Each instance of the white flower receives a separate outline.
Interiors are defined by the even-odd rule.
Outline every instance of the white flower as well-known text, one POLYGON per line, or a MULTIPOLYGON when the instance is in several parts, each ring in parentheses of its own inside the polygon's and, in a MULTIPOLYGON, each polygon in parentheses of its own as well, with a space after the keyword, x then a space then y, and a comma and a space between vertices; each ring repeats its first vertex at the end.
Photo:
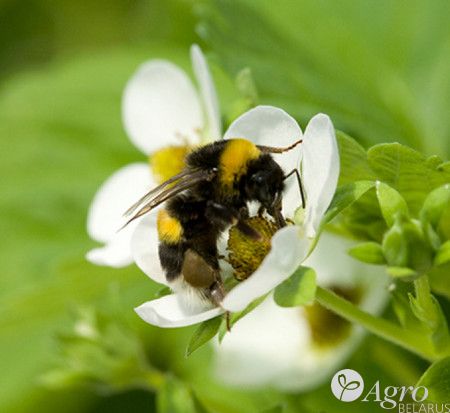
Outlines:
MULTIPOLYGON (((311 316, 320 311, 316 306, 308 307, 283 308, 276 305, 271 295, 264 302, 248 315, 233 326, 231 333, 226 334, 221 344, 215 345, 215 371, 219 379, 231 385, 251 387, 270 386, 289 391, 304 391, 317 386, 338 370, 359 344, 363 335, 362 327, 343 324, 334 316, 322 309, 322 328, 339 334, 339 329, 348 328, 338 340, 334 335, 325 336, 320 343, 312 333, 317 326, 311 323, 311 316)), ((373 314, 381 313, 388 296, 386 285, 388 280, 385 273, 379 267, 363 264, 351 258, 346 252, 353 243, 343 238, 324 233, 317 247, 304 264, 315 269, 318 283, 322 286, 360 294, 357 304, 360 308, 373 314)))
MULTIPOLYGON (((130 139, 145 155, 149 155, 163 148, 184 143, 194 145, 217 139, 221 136, 221 121, 216 93, 206 61, 199 47, 195 45, 191 47, 191 61, 199 88, 198 92, 184 71, 169 61, 161 60, 151 60, 141 65, 126 86, 123 97, 122 108, 124 127, 130 139)), ((119 267, 132 263, 130 241, 137 223, 132 223, 121 231, 117 232, 123 223, 123 212, 144 193, 157 184, 151 172, 148 162, 138 162, 124 167, 115 172, 100 188, 96 194, 88 212, 87 229, 90 236, 104 245, 87 252, 87 259, 95 264, 119 267)), ((147 219, 147 225, 156 226, 155 214, 147 219)), ((154 246, 157 242, 156 238, 147 240, 154 246)), ((151 260, 157 260, 156 247, 151 260)), ((157 262, 154 269, 161 271, 157 262)))
MULTIPOLYGON (((146 322, 163 327, 176 327, 197 323, 213 317, 227 310, 234 312, 242 310, 255 299, 269 292, 292 274, 308 255, 312 238, 316 235, 321 219, 330 203, 336 188, 339 171, 339 159, 337 145, 333 126, 327 115, 319 114, 312 118, 307 127, 304 136, 295 120, 283 110, 268 106, 259 106, 245 113, 232 123, 224 136, 225 139, 239 137, 247 139, 259 145, 280 146, 287 146, 302 138, 303 158, 299 155, 302 151, 294 150, 273 156, 287 174, 301 163, 306 194, 306 205, 305 218, 303 226, 290 225, 279 230, 273 237, 271 241, 272 248, 259 267, 247 280, 243 281, 226 294, 221 308, 187 310, 179 302, 177 293, 144 303, 135 310, 146 322)), ((147 275, 159 282, 163 279, 159 273, 153 271, 154 266, 149 260, 157 246, 149 242, 155 229, 144 220, 138 226, 133 242, 132 249, 136 262, 147 275)), ((292 217, 295 210, 301 203, 299 191, 294 177, 287 182, 287 186, 283 199, 283 214, 292 217)))

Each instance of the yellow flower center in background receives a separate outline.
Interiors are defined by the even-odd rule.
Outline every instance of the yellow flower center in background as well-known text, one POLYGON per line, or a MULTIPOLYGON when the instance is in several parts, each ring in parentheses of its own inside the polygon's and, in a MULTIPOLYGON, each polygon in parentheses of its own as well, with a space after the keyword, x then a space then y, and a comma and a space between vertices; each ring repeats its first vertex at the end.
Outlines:
MULTIPOLYGON (((306 318, 310 329, 313 342, 319 348, 323 349, 336 346, 349 337, 352 327, 350 323, 339 316, 323 307, 317 303, 312 304, 314 305, 304 307, 306 318)), ((361 293, 360 289, 354 288, 344 288, 336 287, 331 289, 338 295, 346 299, 355 304, 359 302, 361 298, 361 293)))
POLYGON ((235 226, 230 229, 227 250, 229 251, 228 260, 234 270, 234 277, 239 281, 244 280, 250 276, 259 266, 264 258, 271 249, 271 238, 278 228, 274 222, 258 216, 244 220, 245 223, 257 231, 261 236, 261 240, 256 240, 243 233, 235 226))
POLYGON ((151 154, 150 159, 151 170, 156 181, 161 184, 182 171, 185 165, 185 161, 186 155, 190 152, 192 148, 186 144, 181 146, 170 146, 159 150, 151 154))

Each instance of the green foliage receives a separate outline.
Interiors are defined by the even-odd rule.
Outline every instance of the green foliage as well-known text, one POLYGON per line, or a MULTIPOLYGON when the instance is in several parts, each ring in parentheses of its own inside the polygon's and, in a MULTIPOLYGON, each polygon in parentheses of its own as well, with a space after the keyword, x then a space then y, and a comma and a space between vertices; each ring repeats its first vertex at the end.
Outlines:
POLYGON ((311 304, 314 301, 316 288, 316 273, 312 268, 304 267, 299 267, 290 277, 278 286, 276 288, 274 294, 274 299, 277 304, 282 307, 292 307, 311 304))
POLYGON ((450 262, 450 240, 442 244, 441 246, 437 252, 434 263, 437 267, 438 266, 444 265, 450 262))
POLYGON ((407 218, 409 213, 407 204, 403 197, 394 189, 388 185, 378 181, 376 187, 376 191, 378 200, 381 210, 383 216, 388 226, 391 227, 398 218, 407 218))
POLYGON ((162 376, 147 363, 142 344, 138 336, 119 319, 97 314, 91 309, 82 309, 71 330, 65 333, 61 333, 58 338, 59 358, 58 366, 46 373, 41 379, 42 383, 53 388, 69 386, 92 386, 99 391, 106 392, 112 392, 123 391, 131 388, 150 387, 158 388, 162 380, 162 376))
POLYGON ((194 332, 187 347, 186 352, 186 357, 190 356, 193 352, 205 344, 215 336, 219 330, 221 323, 222 325, 223 316, 219 316, 212 319, 202 322, 197 328, 194 332))
POLYGON ((191 394, 190 389, 182 382, 172 377, 168 377, 165 382, 162 388, 158 393, 157 400, 157 413, 197 413, 191 394))
POLYGON ((374 187, 375 183, 371 181, 357 181, 352 183, 347 184, 338 188, 330 205, 323 219, 322 224, 323 225, 329 222, 340 213, 350 206, 360 198, 368 191, 374 187))
POLYGON ((447 357, 432 364, 419 380, 416 386, 424 386, 429 390, 428 400, 437 403, 447 403, 450 392, 450 357, 447 357))
POLYGON ((400 193, 405 200, 411 213, 416 217, 430 191, 440 186, 450 182, 450 173, 441 169, 436 163, 431 162, 423 155, 417 151, 403 145, 397 143, 378 144, 367 150, 367 157, 369 165, 375 174, 378 180, 389 185, 400 193))
POLYGON ((372 242, 365 242, 353 247, 348 251, 349 255, 363 262, 371 264, 387 264, 381 247, 378 243, 372 242))
POLYGON ((450 155, 449 120, 446 111, 450 104, 450 88, 447 78, 450 56, 449 40, 450 36, 445 19, 450 11, 450 4, 445 0, 425 4, 419 0, 413 0, 406 11, 402 2, 387 0, 372 2, 319 2, 312 0, 282 0, 275 2, 268 0, 239 0, 231 2, 223 0, 213 0, 201 9, 199 32, 212 47, 224 66, 233 74, 247 66, 251 68, 262 101, 282 107, 305 124, 314 113, 324 112, 331 116, 336 126, 371 144, 390 141, 401 141, 429 154, 450 155))

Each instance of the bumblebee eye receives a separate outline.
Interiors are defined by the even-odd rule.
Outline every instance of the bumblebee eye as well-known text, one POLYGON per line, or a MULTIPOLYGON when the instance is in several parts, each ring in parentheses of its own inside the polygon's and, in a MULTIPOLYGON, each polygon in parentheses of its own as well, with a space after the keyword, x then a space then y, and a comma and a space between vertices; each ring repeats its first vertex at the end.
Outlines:
POLYGON ((251 181, 257 184, 259 184, 263 183, 265 178, 263 174, 261 173, 257 173, 253 175, 252 174, 251 181))

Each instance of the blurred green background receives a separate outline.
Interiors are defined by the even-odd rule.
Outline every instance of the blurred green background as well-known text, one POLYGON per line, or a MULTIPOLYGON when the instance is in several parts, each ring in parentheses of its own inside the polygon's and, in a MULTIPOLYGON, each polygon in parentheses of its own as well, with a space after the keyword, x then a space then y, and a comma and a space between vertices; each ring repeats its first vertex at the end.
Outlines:
MULTIPOLYGON (((304 395, 285 395, 271 390, 251 392, 225 388, 212 380, 208 367, 212 351, 205 347, 186 361, 183 352, 192 329, 158 330, 142 323, 131 309, 152 297, 158 288, 134 267, 116 270, 92 266, 84 260, 84 253, 94 245, 85 232, 86 211, 97 188, 113 171, 130 162, 143 159, 127 138, 121 126, 120 99, 125 82, 140 63, 155 56, 170 59, 190 71, 188 48, 194 41, 201 45, 211 60, 227 121, 248 102, 239 98, 239 87, 230 87, 241 68, 250 67, 258 90, 258 102, 284 107, 304 126, 313 113, 328 112, 338 128, 344 130, 366 145, 392 141, 403 142, 426 153, 448 158, 450 151, 450 83, 448 79, 450 64, 450 1, 421 1, 286 1, 101 0, 96 1, 0 0, 0 231, 1 237, 0 260, 0 411, 5 412, 90 412, 155 411, 155 393, 139 388, 117 392, 99 392, 90 387, 76 385, 53 391, 42 385, 40 378, 54 363, 59 351, 55 337, 71 325, 78 308, 90 307, 122 320, 143 345, 150 362, 193 388, 203 402, 221 412, 259 412, 281 401, 302 411, 359 411, 358 403, 343 407, 328 397, 328 385, 304 395)), ((394 383, 413 382, 424 368, 423 362, 370 336, 348 364, 370 376, 394 383)))

